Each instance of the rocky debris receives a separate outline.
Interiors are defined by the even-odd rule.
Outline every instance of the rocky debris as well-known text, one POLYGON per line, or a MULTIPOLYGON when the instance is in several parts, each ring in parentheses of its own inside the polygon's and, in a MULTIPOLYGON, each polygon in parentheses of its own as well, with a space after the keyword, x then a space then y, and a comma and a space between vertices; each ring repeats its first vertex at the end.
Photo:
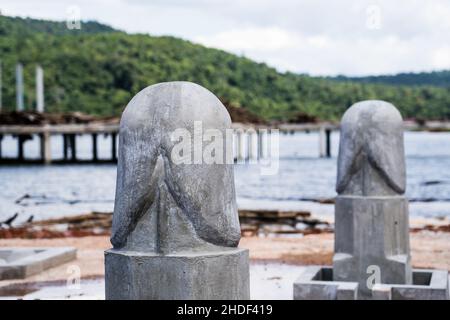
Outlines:
POLYGON ((38 239, 47 239, 67 237, 81 237, 95 235, 109 235, 110 233, 112 214, 110 213, 98 212, 93 212, 89 214, 53 219, 27 222, 17 227, 1 228, 0 226, 0 238, 6 239, 11 238, 38 239))
MULTIPOLYGON (((22 225, 16 226, 8 226, 0 227, 0 238, 14 238, 39 239, 69 237, 82 237, 94 235, 109 235, 112 222, 112 214, 108 212, 91 212, 93 213, 61 218, 38 221, 31 219, 22 225)), ((304 211, 287 211, 265 210, 239 210, 239 215, 241 226, 241 232, 243 236, 253 236, 258 235, 262 236, 275 235, 290 235, 294 234, 305 235, 323 233, 328 233, 333 231, 332 225, 327 222, 311 217, 311 213, 304 211)))
MULTIPOLYGON (((67 237, 82 237, 96 235, 110 235, 110 231, 112 220, 112 214, 109 212, 92 212, 92 213, 54 219, 35 221, 32 215, 23 224, 16 226, 6 223, 9 221, 14 221, 17 217, 16 213, 4 221, 0 222, 0 238, 7 239, 17 238, 32 239, 47 239, 67 237)), ((293 236, 297 235, 302 236, 315 234, 332 233, 334 230, 334 224, 312 217, 311 212, 303 211, 252 210, 239 210, 239 215, 242 236, 259 236, 263 237, 272 236, 293 236)), ((434 225, 429 223, 410 228, 410 232, 417 233, 423 231, 450 233, 450 224, 436 224, 434 225)))
POLYGON ((249 236, 290 235, 304 235, 333 232, 333 228, 328 222, 317 219, 311 217, 311 213, 306 211, 288 211, 266 210, 240 210, 239 214, 241 225, 241 232, 243 236, 249 236))
POLYGON ((412 232, 428 231, 435 232, 450 232, 450 224, 444 225, 432 225, 428 224, 422 227, 414 228, 412 228, 409 230, 412 232))

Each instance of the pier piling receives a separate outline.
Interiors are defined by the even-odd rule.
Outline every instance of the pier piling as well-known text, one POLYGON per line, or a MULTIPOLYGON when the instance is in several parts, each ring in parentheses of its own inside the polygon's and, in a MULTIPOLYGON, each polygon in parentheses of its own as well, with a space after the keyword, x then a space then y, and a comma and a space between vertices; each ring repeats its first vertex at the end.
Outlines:
POLYGON ((98 156, 97 139, 97 135, 98 134, 94 133, 92 135, 92 140, 93 146, 92 148, 93 156, 92 160, 95 162, 99 161, 98 160, 98 156))
POLYGON ((17 158, 19 161, 23 161, 24 159, 24 143, 27 139, 28 137, 25 135, 19 135, 18 138, 18 154, 17 158))
POLYGON ((45 132, 40 134, 40 143, 41 159, 44 164, 50 164, 52 160, 51 157, 51 144, 50 137, 51 137, 49 132, 45 132))
POLYGON ((68 136, 67 134, 63 134, 62 136, 63 140, 63 160, 66 161, 68 160, 68 146, 69 142, 68 140, 68 136))
POLYGON ((71 154, 71 161, 76 162, 77 158, 76 153, 76 135, 74 134, 69 134, 69 143, 71 154))
POLYGON ((112 133, 111 136, 111 150, 112 156, 111 154, 111 158, 115 163, 117 160, 117 133, 112 133))
POLYGON ((331 157, 331 131, 330 129, 326 129, 325 131, 326 141, 326 157, 329 158, 331 157))
POLYGON ((330 158, 331 156, 331 129, 323 127, 320 127, 319 132, 319 155, 321 158, 325 157, 330 158))

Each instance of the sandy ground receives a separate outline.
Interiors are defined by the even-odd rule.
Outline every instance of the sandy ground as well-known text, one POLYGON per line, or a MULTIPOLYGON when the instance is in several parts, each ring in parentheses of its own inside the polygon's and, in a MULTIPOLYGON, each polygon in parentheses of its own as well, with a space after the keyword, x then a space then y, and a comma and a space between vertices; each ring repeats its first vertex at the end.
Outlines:
MULTIPOLYGON (((10 280, 0 281, 0 287, 14 283, 24 283, 61 280, 65 281, 69 277, 71 268, 74 264, 80 268, 82 279, 104 277, 104 262, 103 251, 111 247, 108 236, 90 236, 88 237, 31 240, 23 239, 0 239, 0 247, 21 247, 40 246, 44 247, 63 246, 72 246, 78 248, 77 259, 63 265, 45 271, 39 274, 23 280, 10 280)), ((305 236, 301 238, 291 238, 281 237, 277 238, 243 237, 239 246, 250 250, 250 257, 253 262, 274 262, 295 265, 331 264, 334 238, 334 234, 319 234, 305 236)), ((434 268, 450 270, 450 233, 422 231, 423 232, 411 233, 411 247, 412 263, 415 268, 434 268)))

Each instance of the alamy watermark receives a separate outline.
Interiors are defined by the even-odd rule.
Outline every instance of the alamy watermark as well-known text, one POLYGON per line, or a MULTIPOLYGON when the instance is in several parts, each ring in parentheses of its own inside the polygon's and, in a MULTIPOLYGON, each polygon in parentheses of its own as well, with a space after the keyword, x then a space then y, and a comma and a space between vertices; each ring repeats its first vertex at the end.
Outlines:
POLYGON ((74 264, 68 266, 66 272, 68 275, 66 283, 66 286, 68 290, 80 290, 81 288, 81 269, 78 265, 74 264))
POLYGON ((381 282, 381 270, 379 266, 377 265, 369 265, 366 270, 366 272, 369 276, 367 279, 366 284, 367 288, 371 290, 375 285, 376 284, 380 284, 381 282))
POLYGON ((70 30, 80 30, 81 28, 81 11, 80 7, 76 6, 71 6, 66 9, 66 27, 70 30))
POLYGON ((379 5, 374 4, 370 5, 366 8, 366 27, 371 30, 377 30, 381 29, 382 25, 382 13, 381 8, 379 5))
POLYGON ((223 130, 210 128, 203 128, 203 121, 194 121, 193 131, 186 128, 177 128, 171 133, 170 138, 174 144, 170 156, 170 160, 176 165, 188 165, 205 164, 209 165, 218 164, 224 164, 245 163, 258 165, 260 170, 260 175, 274 175, 278 173, 279 167, 279 129, 262 129, 258 130, 252 129, 227 129, 223 130))

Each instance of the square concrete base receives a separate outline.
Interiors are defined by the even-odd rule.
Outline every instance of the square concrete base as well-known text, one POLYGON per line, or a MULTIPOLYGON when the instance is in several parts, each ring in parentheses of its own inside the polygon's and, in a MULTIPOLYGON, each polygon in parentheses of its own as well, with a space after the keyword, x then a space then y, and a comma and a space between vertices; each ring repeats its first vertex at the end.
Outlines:
POLYGON ((234 300, 241 299, 250 299, 249 278, 249 259, 248 250, 235 248, 218 252, 183 253, 164 255, 116 250, 112 249, 105 252, 105 299, 170 300, 184 299, 188 300, 195 299, 230 299, 234 300))
MULTIPOLYGON (((449 284, 448 271, 442 270, 413 269, 413 284, 409 285, 387 284, 376 284, 371 288, 372 294, 371 299, 380 300, 445 300, 449 299, 449 284)), ((333 281, 333 268, 328 266, 312 266, 310 267, 304 267, 301 276, 294 282, 294 300, 356 300, 362 297, 358 297, 358 282, 333 281)))
POLYGON ((72 260, 76 259, 76 249, 69 247, 64 247, 60 248, 0 248, 0 280, 13 279, 23 279, 31 275, 41 272, 45 270, 62 264, 72 260))

